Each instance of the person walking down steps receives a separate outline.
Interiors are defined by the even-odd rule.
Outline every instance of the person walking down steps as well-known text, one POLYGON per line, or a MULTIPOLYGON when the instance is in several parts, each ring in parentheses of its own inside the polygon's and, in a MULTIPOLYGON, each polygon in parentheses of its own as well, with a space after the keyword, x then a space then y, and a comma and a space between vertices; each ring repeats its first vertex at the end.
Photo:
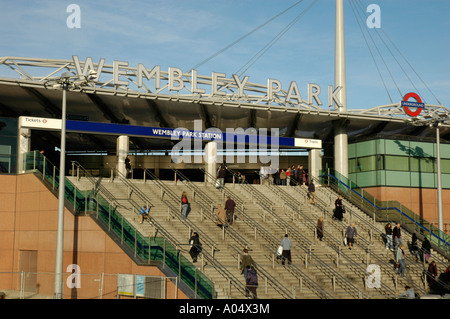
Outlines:
POLYGON ((289 266, 292 262, 291 257, 291 251, 292 243, 288 237, 288 235, 287 233, 281 242, 280 246, 282 247, 282 265, 285 265, 285 261, 287 260, 289 266))

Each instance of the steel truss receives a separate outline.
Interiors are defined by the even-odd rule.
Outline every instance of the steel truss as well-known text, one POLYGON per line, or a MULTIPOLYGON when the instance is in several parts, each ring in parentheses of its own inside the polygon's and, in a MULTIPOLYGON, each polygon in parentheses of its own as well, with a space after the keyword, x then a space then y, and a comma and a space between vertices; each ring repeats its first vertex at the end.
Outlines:
MULTIPOLYGON (((160 86, 150 87, 150 80, 155 81, 157 80, 145 78, 145 84, 142 80, 142 63, 136 67, 128 66, 128 62, 120 62, 120 81, 117 74, 118 66, 104 63, 104 58, 95 64, 89 57, 84 61, 78 61, 79 65, 75 64, 74 59, 70 60, 12 57, 0 57, 0 74, 4 68, 11 70, 19 78, 9 77, 0 77, 0 84, 19 85, 26 87, 48 88, 47 83, 59 78, 63 72, 68 72, 74 77, 81 77, 80 70, 86 74, 88 70, 100 70, 101 74, 96 82, 87 84, 80 81, 78 86, 70 90, 86 93, 91 93, 161 100, 220 105, 232 107, 251 108, 267 110, 276 110, 284 112, 294 112, 333 116, 344 118, 354 118, 395 121, 408 121, 409 117, 405 112, 400 102, 366 109, 349 109, 345 111, 329 108, 323 108, 303 99, 299 104, 288 99, 288 91, 283 89, 271 95, 272 99, 268 98, 267 85, 253 83, 239 79, 243 84, 240 88, 234 78, 221 78, 219 82, 211 76, 198 75, 191 72, 179 74, 179 80, 184 84, 181 90, 170 89, 169 76, 170 71, 158 70, 160 86), (213 93, 211 88, 216 84, 219 84, 213 93), (195 80, 195 86, 191 85, 195 80)), ((442 118, 450 114, 449 109, 442 105, 432 105, 426 104, 421 113, 424 117, 438 115, 442 118)), ((152 70, 146 70, 147 74, 152 70)))

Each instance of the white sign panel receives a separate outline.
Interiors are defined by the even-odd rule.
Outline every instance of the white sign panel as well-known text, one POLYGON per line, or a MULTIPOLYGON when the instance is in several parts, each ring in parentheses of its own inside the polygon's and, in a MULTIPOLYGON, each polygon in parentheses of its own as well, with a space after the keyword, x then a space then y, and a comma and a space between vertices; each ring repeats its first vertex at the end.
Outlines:
POLYGON ((295 139, 295 147, 314 148, 322 149, 322 140, 314 139, 296 138, 295 139))
POLYGON ((19 118, 19 127, 28 128, 40 129, 55 130, 61 130, 61 120, 59 119, 46 118, 32 117, 22 116, 20 117, 19 118))

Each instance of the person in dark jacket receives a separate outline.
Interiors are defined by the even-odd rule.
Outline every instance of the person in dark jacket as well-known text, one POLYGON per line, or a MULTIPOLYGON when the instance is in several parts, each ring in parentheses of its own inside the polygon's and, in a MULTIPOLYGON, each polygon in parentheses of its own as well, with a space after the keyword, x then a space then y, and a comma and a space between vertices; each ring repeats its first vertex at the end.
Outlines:
POLYGON ((250 254, 249 256, 248 250, 249 249, 245 248, 241 257, 240 266, 241 273, 244 275, 244 279, 247 280, 247 274, 248 268, 253 267, 251 268, 256 268, 256 264, 250 254))
POLYGON ((125 159, 126 176, 127 179, 131 178, 131 176, 132 168, 130 158, 128 154, 125 159))
POLYGON ((189 253, 194 263, 197 262, 197 258, 200 253, 201 253, 202 249, 202 245, 200 242, 199 237, 197 232, 194 232, 189 241, 189 243, 191 246, 189 253))
POLYGON ((234 220, 234 213, 236 204, 235 203, 230 197, 231 196, 227 196, 227 200, 225 203, 226 218, 228 223, 228 225, 232 225, 232 224, 234 220))
POLYGON ((418 239, 416 234, 415 231, 412 235, 411 245, 410 250, 412 255, 416 258, 416 263, 419 259, 419 252, 418 239))
POLYGON ((394 246, 394 250, 398 250, 397 249, 401 243, 402 244, 401 230, 401 226, 399 221, 393 229, 393 234, 394 246))
POLYGON ((427 273, 426 274, 426 279, 429 286, 430 290, 434 290, 436 287, 438 275, 438 272, 436 263, 434 260, 430 262, 427 273))
POLYGON ((344 211, 342 200, 342 196, 340 194, 337 200, 336 198, 335 204, 335 208, 334 211, 333 218, 337 219, 342 222, 344 211))
POLYGON ((315 204, 315 186, 313 182, 314 181, 310 181, 310 182, 308 186, 308 190, 309 200, 310 204, 315 204))
POLYGON ((431 255, 431 244, 429 240, 425 237, 424 241, 422 244, 422 262, 424 258, 425 260, 425 262, 428 263, 428 261, 431 255))
POLYGON ((247 297, 255 299, 257 298, 257 297, 258 277, 255 269, 247 265, 246 289, 246 293, 247 297))
POLYGON ((393 240, 392 233, 393 235, 392 227, 390 223, 387 223, 385 226, 385 231, 386 239, 385 248, 387 249, 391 249, 389 250, 394 251, 393 244, 393 240))
POLYGON ((223 189, 224 187, 225 182, 226 168, 224 163, 222 163, 219 167, 217 172, 217 176, 216 187, 218 189, 223 189))
POLYGON ((317 223, 317 239, 318 237, 320 241, 322 241, 324 233, 324 218, 322 217, 320 217, 317 223))

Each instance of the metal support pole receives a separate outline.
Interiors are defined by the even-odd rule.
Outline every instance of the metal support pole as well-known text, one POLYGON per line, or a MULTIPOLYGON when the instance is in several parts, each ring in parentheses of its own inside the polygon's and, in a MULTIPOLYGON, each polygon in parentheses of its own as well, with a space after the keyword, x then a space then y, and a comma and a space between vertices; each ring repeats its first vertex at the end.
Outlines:
POLYGON ((65 168, 66 122, 66 99, 67 83, 63 83, 62 110, 61 132, 60 159, 60 173, 59 182, 58 205, 57 237, 56 244, 55 276, 54 287, 54 299, 63 299, 63 259, 64 237, 64 220, 65 174, 65 168))
POLYGON ((439 123, 436 123, 436 145, 437 151, 436 155, 437 159, 437 182, 438 204, 438 219, 439 237, 443 238, 442 237, 442 235, 444 231, 443 220, 443 212, 442 193, 441 172, 440 148, 440 136, 439 123))

